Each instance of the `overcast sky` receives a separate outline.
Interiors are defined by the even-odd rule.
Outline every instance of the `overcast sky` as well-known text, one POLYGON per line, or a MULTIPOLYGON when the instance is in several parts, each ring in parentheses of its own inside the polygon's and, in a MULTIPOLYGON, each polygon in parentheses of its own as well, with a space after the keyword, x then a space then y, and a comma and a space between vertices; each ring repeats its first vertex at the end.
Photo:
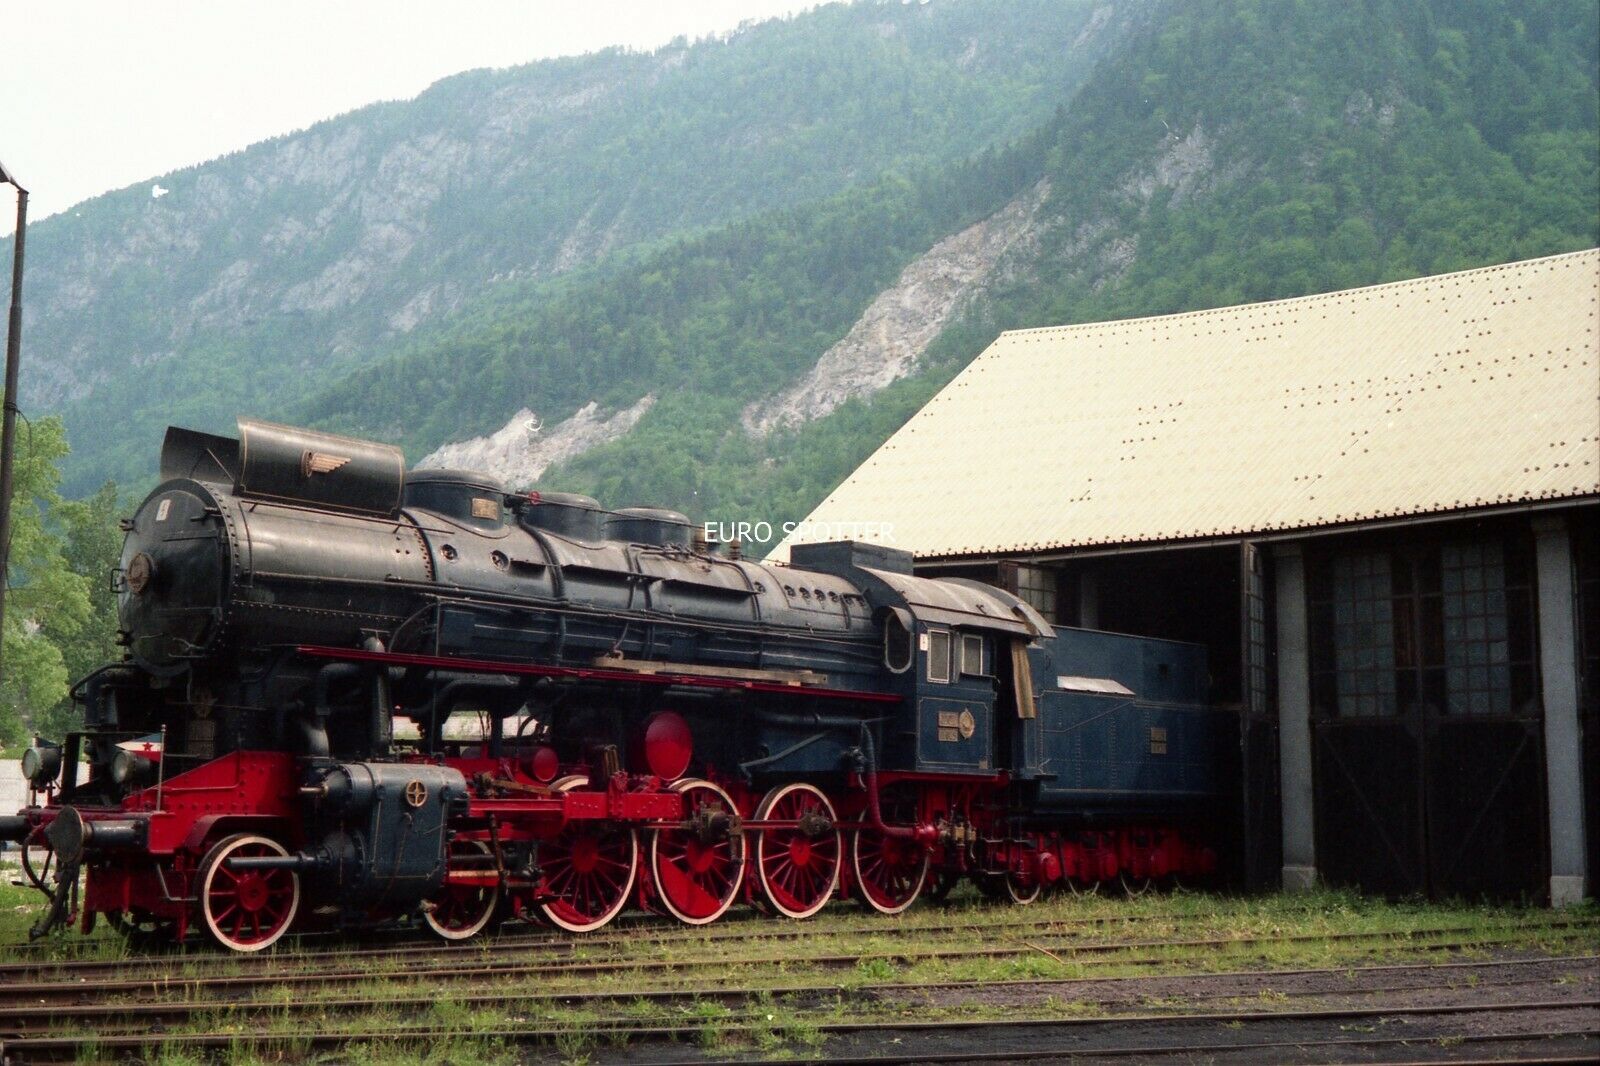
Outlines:
MULTIPOLYGON (((816 0, 459 0, 162 0, 4 0, 0 19, 0 159, 30 191, 29 219, 35 221, 100 193, 169 172, 376 101, 410 98, 440 78, 473 68, 510 66, 550 56, 579 54, 615 45, 651 49, 681 34, 692 38, 815 6, 816 0)), ((0 236, 14 228, 13 197, 0 190, 0 236)))

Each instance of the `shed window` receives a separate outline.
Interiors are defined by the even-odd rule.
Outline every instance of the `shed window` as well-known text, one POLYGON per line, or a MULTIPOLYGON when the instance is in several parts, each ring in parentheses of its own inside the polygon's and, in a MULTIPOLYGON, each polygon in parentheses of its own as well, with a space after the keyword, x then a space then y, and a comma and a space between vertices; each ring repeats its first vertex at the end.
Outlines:
POLYGON ((1530 560, 1522 538, 1504 537, 1403 545, 1392 550, 1343 554, 1323 561, 1312 574, 1311 603, 1313 701, 1322 712, 1345 717, 1389 716, 1419 710, 1448 715, 1506 715, 1520 713, 1536 699, 1530 560))
POLYGON ((984 665, 984 641, 982 636, 974 634, 963 634, 961 643, 962 653, 961 673, 974 676, 986 676, 984 665))
POLYGON ((1336 692, 1341 716, 1386 716, 1396 714, 1394 636, 1390 563, 1388 554, 1366 554, 1341 557, 1334 564, 1336 692))
POLYGON ((1515 689, 1532 686, 1526 681, 1520 686, 1512 682, 1513 669, 1521 668, 1531 682, 1532 634, 1511 632, 1514 628, 1531 629, 1531 598, 1526 574, 1518 583, 1514 572, 1509 573, 1503 547, 1495 542, 1482 541, 1445 545, 1441 551, 1442 577, 1442 615, 1446 705, 1451 714, 1512 714, 1516 704, 1515 689))
POLYGON ((929 629, 928 633, 927 674, 929 681, 946 682, 950 681, 951 651, 951 633, 946 630, 929 629))
POLYGON ((1058 593, 1056 572, 1039 567, 1018 565, 1016 569, 1017 581, 1017 595, 1041 614, 1047 621, 1054 622, 1057 618, 1057 601, 1058 593))

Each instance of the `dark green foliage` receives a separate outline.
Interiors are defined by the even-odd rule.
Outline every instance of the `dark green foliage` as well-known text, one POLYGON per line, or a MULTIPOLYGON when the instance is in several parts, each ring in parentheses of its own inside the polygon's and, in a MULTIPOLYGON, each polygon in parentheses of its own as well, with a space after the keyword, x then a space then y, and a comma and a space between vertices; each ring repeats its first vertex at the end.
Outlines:
POLYGON ((58 494, 59 462, 68 451, 60 422, 54 418, 28 421, 20 432, 15 462, 8 565, 3 576, 7 586, 0 679, 0 748, 15 748, 25 740, 29 732, 53 723, 52 710, 66 693, 73 645, 94 623, 89 582, 71 563, 81 507, 64 503, 58 494))
MULTIPOLYGON (((1170 4, 1163 19, 1085 87, 1064 127, 1055 164, 1056 207, 1071 218, 1113 218, 1117 224, 1100 242, 1132 240, 1138 254, 1125 274, 1097 290, 1098 276, 1068 280, 1043 305, 1026 297, 1011 311, 1019 320, 1042 322, 1124 317, 1298 295, 1561 252, 1596 244, 1600 185, 1596 61, 1600 38, 1593 4, 1473 2, 1302 4, 1242 1, 1223 5, 1170 4), (1172 159, 1181 140, 1204 139, 1212 162, 1186 185, 1157 182, 1147 198, 1123 192, 1129 175, 1151 175, 1155 157, 1172 159)), ((1058 247, 1080 234, 1057 232, 1058 247)))
MULTIPOLYGON (((89 612, 77 627, 66 633, 52 632, 50 622, 44 623, 43 634, 57 642, 69 682, 76 682, 101 665, 121 658, 117 644, 117 594, 113 591, 111 577, 121 554, 122 534, 118 527, 119 505, 117 486, 107 481, 97 492, 83 500, 58 503, 54 511, 64 533, 61 555, 67 571, 81 579, 87 593, 89 612)), ((81 712, 64 693, 57 705, 39 713, 31 725, 43 736, 59 739, 68 731, 81 726, 81 712)))

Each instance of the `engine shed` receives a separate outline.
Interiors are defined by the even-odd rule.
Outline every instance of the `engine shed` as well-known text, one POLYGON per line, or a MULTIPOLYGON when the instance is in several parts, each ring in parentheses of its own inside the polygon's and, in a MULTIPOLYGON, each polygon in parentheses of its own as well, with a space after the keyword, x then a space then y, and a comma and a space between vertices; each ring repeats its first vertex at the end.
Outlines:
POLYGON ((1056 625, 1197 642, 1208 649, 1210 701, 1237 725, 1219 771, 1235 784, 1230 825, 1218 827, 1238 882, 1255 887, 1345 885, 1388 895, 1545 900, 1559 906, 1592 896, 1600 851, 1600 253, 1599 249, 1322 295, 1151 318, 1005 332, 815 509, 801 529, 877 523, 879 543, 914 552, 917 575, 977 578, 1014 591, 1056 625))

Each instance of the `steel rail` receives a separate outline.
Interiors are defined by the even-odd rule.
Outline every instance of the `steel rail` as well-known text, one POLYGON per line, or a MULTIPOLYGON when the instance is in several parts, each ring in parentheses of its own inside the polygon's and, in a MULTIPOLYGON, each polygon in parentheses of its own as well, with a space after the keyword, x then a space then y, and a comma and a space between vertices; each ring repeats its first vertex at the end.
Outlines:
MULTIPOLYGON (((654 912, 627 914, 603 929, 577 937, 534 926, 531 931, 492 934, 460 942, 444 942, 416 928, 397 932, 406 939, 386 947, 345 947, 338 932, 292 933, 288 939, 298 944, 321 941, 328 945, 325 951, 277 951, 255 955, 220 954, 207 949, 189 954, 186 945, 173 945, 143 955, 117 959, 85 958, 0 962, 0 978, 46 967, 58 972, 75 967, 93 969, 109 966, 166 965, 179 958, 187 965, 314 959, 321 957, 358 958, 432 956, 452 952, 510 950, 531 946, 578 949, 617 944, 702 942, 726 940, 781 940, 830 936, 875 936, 887 933, 952 931, 952 919, 971 916, 973 930, 1113 926, 1118 924, 1155 922, 1182 925, 1226 919, 1230 915, 1186 914, 1155 916, 1132 914, 1057 917, 1021 916, 1012 919, 990 916, 1016 913, 1020 908, 1010 903, 979 902, 943 908, 937 915, 944 920, 915 921, 901 917, 859 926, 840 926, 827 924, 847 913, 872 919, 849 902, 840 902, 825 917, 789 922, 760 915, 744 915, 703 927, 686 927, 654 912)), ((0 959, 11 951, 37 952, 63 946, 62 942, 36 941, 0 946, 0 959)), ((1297 907, 1259 918, 1295 918, 1320 914, 1320 907, 1297 907)), ((90 948, 96 941, 70 941, 64 946, 90 948)))
MULTIPOLYGON (((1490 1004, 1446 1004, 1392 1007, 1316 1009, 1281 1011, 1232 1011, 1183 1014, 1131 1013, 1102 1017, 896 1020, 817 1022, 811 1028, 830 1035, 871 1034, 880 1047, 885 1034, 903 1032, 946 1034, 959 1031, 1002 1032, 1032 1029, 1067 1031, 1130 1025, 1211 1026, 1262 1024, 1289 1021, 1315 1022, 1375 1018, 1586 1011, 1600 1009, 1600 999, 1540 1000, 1490 1004)), ((0 1055, 20 1056, 30 1062, 43 1055, 93 1048, 96 1052, 134 1050, 156 1047, 165 1049, 287 1045, 299 1047, 341 1045, 365 1041, 393 1043, 428 1042, 469 1037, 523 1043, 553 1041, 574 1031, 573 1025, 464 1031, 444 1026, 389 1026, 382 1029, 308 1033, 256 1030, 221 1033, 42 1036, 19 1037, 0 1042, 0 1055)), ((581 1032, 598 1037, 658 1040, 676 1039, 693 1030, 694 1025, 595 1025, 585 1020, 581 1032)), ((1227 1044, 1209 1043, 1123 1051, 1146 1054, 1228 1050, 1227 1044)), ((734 1024, 717 1026, 718 1036, 770 1034, 770 1027, 734 1024)), ((1598 1030, 1596 1021, 1584 1028, 1564 1031, 1562 1035, 1590 1037, 1598 1030)), ((1304 1047, 1304 1041, 1272 1043, 1304 1047)))
MULTIPOLYGON (((717 1000, 725 1003, 747 1003, 763 997, 872 994, 879 997, 936 990, 1054 989, 1075 985, 1079 991, 1074 1003, 1112 1005, 1122 1002, 1106 992, 1085 994, 1085 985, 1111 986, 1131 980, 1149 982, 1165 979, 1156 975, 1136 978, 1080 979, 946 980, 868 984, 802 984, 760 987, 637 988, 536 992, 476 992, 449 997, 463 1006, 503 1006, 654 1001, 660 1002, 717 1000)), ((90 1021, 111 1017, 133 1019, 134 1026, 148 1026, 150 1019, 175 1019, 208 1012, 227 1012, 241 1019, 257 1014, 333 1011, 344 1012, 381 1007, 425 1007, 438 1001, 436 995, 418 995, 281 1001, 216 1000, 0 1007, 0 1036, 41 1031, 25 1023, 90 1021)), ((1317 976, 1388 975, 1396 969, 1421 970, 1424 977, 1454 968, 1513 970, 1533 965, 1558 967, 1600 961, 1600 956, 1588 955, 1421 966, 1322 969, 1314 972, 1317 976)), ((1285 998, 1365 996, 1402 992, 1460 991, 1450 984, 1412 982, 1326 989, 1273 990, 1285 998)), ((1548 977, 1515 977, 1502 980, 1474 980, 1472 991, 1549 984, 1548 977)), ((1253 974, 1237 972, 1179 977, 1188 982, 1236 982, 1253 974)), ((1237 998, 1236 990, 1187 995, 1190 1002, 1237 998)), ((1295 971, 1258 971, 1262 977, 1297 976, 1295 971)), ((596 1023, 629 1019, 598 1019, 596 1023)))
MULTIPOLYGON (((377 948, 332 949, 319 952, 272 953, 254 956, 210 954, 161 954, 120 959, 77 959, 0 963, 0 982, 21 977, 40 979, 74 977, 100 972, 130 975, 147 970, 165 970, 180 962, 191 977, 197 970, 257 966, 263 969, 291 968, 328 960, 344 963, 362 959, 447 958, 454 954, 483 959, 535 949, 572 952, 619 946, 634 948, 644 945, 664 947, 680 944, 734 943, 802 939, 869 939, 888 933, 928 933, 952 936, 1104 927, 1150 920, 1123 915, 1067 918, 1044 917, 984 920, 963 926, 929 922, 832 928, 801 922, 771 925, 762 918, 704 930, 674 926, 663 927, 659 933, 646 930, 603 932, 569 937, 553 931, 505 935, 452 944, 436 940, 377 948)), ((1488 923, 1491 928, 1558 929, 1572 925, 1573 919, 1540 919, 1530 922, 1520 919, 1488 923)), ((1183 926, 1214 920, 1212 915, 1196 915, 1165 919, 1170 925, 1183 926)))
MULTIPOLYGON (((1400 930, 1382 930, 1190 939, 1118 940, 1093 940, 1059 945, 1059 951, 1098 952, 1153 947, 1214 947, 1263 942, 1273 943, 1381 938, 1407 938, 1480 931, 1498 933, 1530 933, 1600 928, 1600 918, 1549 921, 1493 923, 1482 925, 1434 926, 1400 930)), ((171 972, 160 968, 160 960, 139 959, 132 968, 126 960, 81 960, 66 964, 70 969, 49 966, 26 966, 16 972, 36 981, 69 976, 82 983, 87 973, 102 969, 119 979, 139 982, 138 970, 159 970, 156 976, 167 980, 171 972)), ((450 964, 462 958, 475 962, 494 963, 515 952, 517 944, 498 951, 485 945, 474 951, 469 948, 452 951, 442 944, 423 956, 439 965, 413 970, 417 973, 448 972, 456 968, 450 964)), ((250 967, 249 957, 227 956, 206 956, 185 964, 181 979, 188 982, 208 980, 207 970, 219 970, 217 978, 243 977, 237 966, 250 967)), ((313 966, 300 965, 303 956, 269 956, 277 962, 288 962, 287 966, 272 965, 265 959, 253 971, 263 978, 310 975, 320 972, 313 966)), ((580 938, 534 944, 574 952, 604 945, 580 938)), ((1009 928, 1036 930, 1033 938, 1054 941, 1073 936, 1069 933, 1050 931, 1047 924, 1016 924, 1009 928)), ((959 941, 974 936, 985 937, 1000 927, 987 925, 947 931, 948 939, 959 941)), ((343 966, 361 955, 334 952, 311 959, 313 963, 326 960, 343 966)), ((657 946, 682 945, 701 948, 703 941, 689 936, 658 942, 657 946)), ((608 942, 635 949, 652 942, 638 938, 608 942)), ((874 930, 843 934, 845 940, 878 935, 874 930)), ((391 952, 377 952, 368 957, 383 960, 403 957, 391 952)), ((735 943, 759 943, 761 936, 731 939, 735 943)), ((521 966, 537 968, 544 960, 525 962, 513 958, 521 966)), ((0 984, 0 992, 10 990, 15 984, 0 984)), ((587 961, 599 964, 605 956, 587 961)), ((820 941, 828 934, 813 934, 820 941)), ((628 965, 638 965, 630 955, 628 965)), ((548 965, 563 965, 558 959, 548 965)), ((1026 942, 1013 941, 1025 948, 1026 942)), ((943 932, 931 927, 928 932, 943 932)))
MULTIPOLYGON (((895 1055, 804 1057, 787 1056, 782 1060, 789 1066, 891 1066, 895 1064, 1049 1061, 1053 1062, 1133 1057, 1152 1063, 1171 1058, 1185 1064, 1192 1063, 1197 1053, 1205 1053, 1207 1062, 1215 1063, 1227 1055, 1282 1051, 1287 1062, 1294 1053, 1309 1055, 1305 1041, 1274 1041, 1222 1044, 1115 1047, 1073 1050, 1057 1048, 1037 1049, 1021 1048, 992 1051, 942 1052, 895 1055)), ((1524 1056, 1483 1059, 1434 1058, 1415 1060, 1381 1059, 1385 1066, 1508 1066, 1514 1064, 1594 1064, 1594 1053, 1553 1054, 1541 1047, 1524 1056)), ((1588 1040, 1594 1036, 1594 1030, 1583 1029, 1507 1034, 1448 1034, 1431 1039, 1448 1039, 1459 1045, 1550 1041, 1576 1037, 1588 1040)), ((1387 1047, 1414 1047, 1422 1041, 1414 1037, 1332 1038, 1316 1040, 1316 1048, 1373 1049, 1387 1047)), ((631 1058, 629 1066, 684 1066, 684 1059, 650 1061, 631 1058)), ((1309 1061, 1320 1063, 1334 1062, 1324 1055, 1309 1061)), ((705 1062, 730 1062, 747 1060, 709 1059, 705 1062)), ((1352 1063, 1376 1060, 1348 1059, 1352 1063)))
MULTIPOLYGON (((421 967, 392 972, 353 970, 299 971, 208 976, 162 975, 146 979, 124 979, 95 983, 0 985, 0 997, 25 995, 36 1003, 68 997, 80 1000, 94 994, 192 992, 202 989, 247 989, 266 986, 315 985, 357 981, 385 980, 397 983, 432 981, 442 984, 468 980, 581 976, 611 973, 661 972, 769 965, 771 957, 695 957, 679 959, 623 959, 577 960, 543 964, 421 967)), ((1379 931, 1281 937, 1216 938, 1184 941, 1102 942, 1058 946, 1059 953, 1078 966, 1143 965, 1172 965, 1183 960, 1166 953, 1130 958, 1114 956, 1144 948, 1224 949, 1298 942, 1398 944, 1411 949, 1454 950, 1522 942, 1524 930, 1505 928, 1503 937, 1483 936, 1441 943, 1418 938, 1476 931, 1480 927, 1450 927, 1416 931, 1379 931)), ((1023 942, 997 946, 919 949, 863 954, 819 955, 796 961, 824 968, 849 968, 873 961, 901 964, 932 960, 1016 958, 1039 954, 1039 948, 1023 942)))

